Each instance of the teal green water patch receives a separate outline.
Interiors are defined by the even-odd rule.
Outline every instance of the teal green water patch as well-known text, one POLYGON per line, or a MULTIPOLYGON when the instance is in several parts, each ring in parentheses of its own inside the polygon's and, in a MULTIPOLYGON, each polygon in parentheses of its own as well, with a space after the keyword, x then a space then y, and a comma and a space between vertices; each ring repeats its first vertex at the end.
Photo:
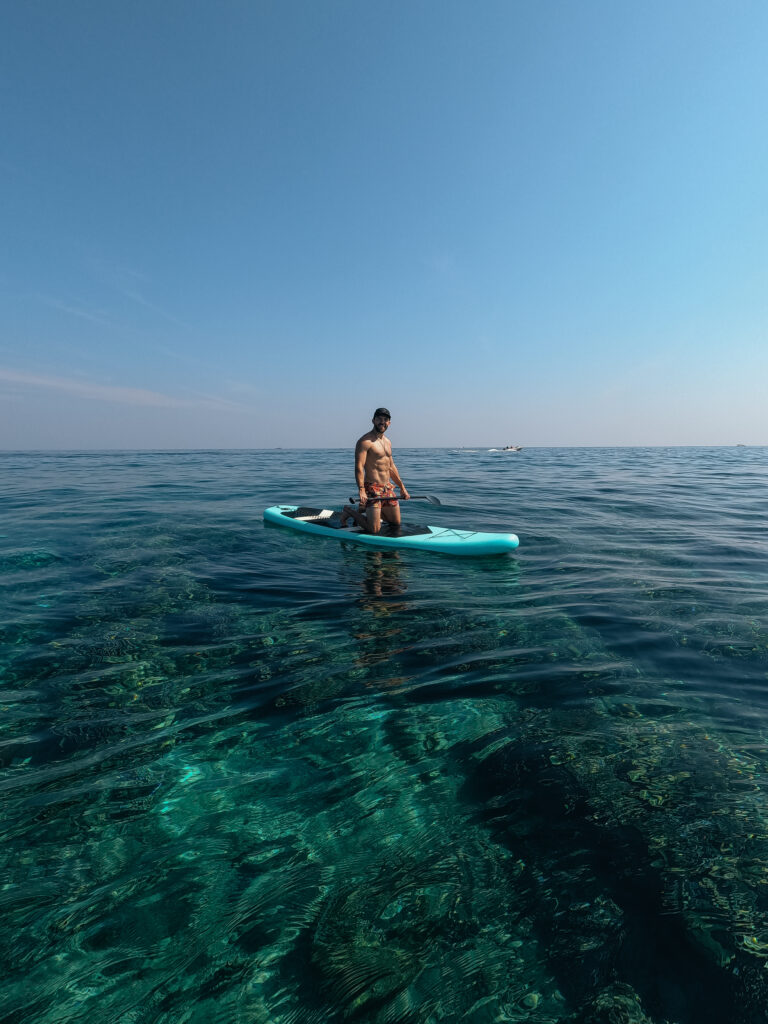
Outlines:
POLYGON ((25 570, 31 570, 48 567, 60 560, 54 553, 42 550, 34 550, 32 551, 11 551, 0 554, 0 573, 21 572, 25 570))

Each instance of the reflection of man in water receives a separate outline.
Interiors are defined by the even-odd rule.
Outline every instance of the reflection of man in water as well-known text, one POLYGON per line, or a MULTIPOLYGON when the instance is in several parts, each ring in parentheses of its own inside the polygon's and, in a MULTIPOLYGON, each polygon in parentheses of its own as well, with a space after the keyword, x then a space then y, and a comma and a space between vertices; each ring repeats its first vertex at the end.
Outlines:
POLYGON ((377 535, 380 531, 382 517, 389 525, 389 532, 396 535, 399 531, 401 523, 399 502, 395 495, 393 483, 399 488, 401 500, 409 500, 409 495, 400 477, 394 462, 391 443, 384 435, 390 424, 391 416, 388 409, 381 407, 376 410, 373 417, 373 429, 364 434, 357 442, 355 450, 355 474, 359 495, 359 506, 357 510, 345 505, 341 515, 341 525, 344 526, 350 517, 367 532, 377 535))
POLYGON ((406 606, 403 602, 383 601, 379 598, 395 598, 407 593, 407 586, 401 575, 402 564, 397 551, 382 551, 366 550, 365 555, 365 574, 361 584, 364 595, 360 601, 360 606, 377 615, 389 616, 394 612, 404 611, 406 606), (371 602, 370 598, 378 599, 371 602))

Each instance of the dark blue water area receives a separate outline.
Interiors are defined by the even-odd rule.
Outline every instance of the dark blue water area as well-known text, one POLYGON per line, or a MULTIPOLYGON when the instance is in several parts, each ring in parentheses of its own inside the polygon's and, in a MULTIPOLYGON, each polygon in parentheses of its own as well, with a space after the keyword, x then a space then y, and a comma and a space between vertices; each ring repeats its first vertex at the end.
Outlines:
POLYGON ((461 559, 420 552, 379 552, 262 523, 263 508, 279 502, 338 508, 354 491, 352 452, 320 450, 0 453, 0 787, 2 791, 0 1019, 15 1024, 233 1022, 256 1024, 537 1021, 585 1024, 753 1024, 768 1019, 768 448, 647 449, 397 450, 398 468, 411 492, 439 495, 443 507, 413 501, 403 508, 407 522, 519 534, 515 555, 461 559))

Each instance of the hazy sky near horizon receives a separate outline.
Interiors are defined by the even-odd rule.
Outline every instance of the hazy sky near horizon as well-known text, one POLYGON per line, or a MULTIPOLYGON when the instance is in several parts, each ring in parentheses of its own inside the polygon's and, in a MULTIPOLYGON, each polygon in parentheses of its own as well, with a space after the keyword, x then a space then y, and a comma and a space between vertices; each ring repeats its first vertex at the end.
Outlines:
POLYGON ((0 14, 0 183, 0 448, 338 447, 354 443, 379 403, 393 410, 392 436, 398 446, 768 443, 765 393, 768 368, 768 6, 761 1, 573 0, 132 0, 5 3, 0 14))

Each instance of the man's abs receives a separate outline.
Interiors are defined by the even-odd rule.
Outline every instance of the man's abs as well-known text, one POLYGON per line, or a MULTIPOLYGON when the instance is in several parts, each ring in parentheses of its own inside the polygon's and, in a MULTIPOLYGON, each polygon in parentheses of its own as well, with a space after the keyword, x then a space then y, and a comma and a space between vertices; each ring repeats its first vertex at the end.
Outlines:
POLYGON ((390 482, 391 464, 391 458, 389 454, 383 455, 377 455, 372 459, 370 452, 365 464, 365 481, 381 485, 386 485, 390 482))

